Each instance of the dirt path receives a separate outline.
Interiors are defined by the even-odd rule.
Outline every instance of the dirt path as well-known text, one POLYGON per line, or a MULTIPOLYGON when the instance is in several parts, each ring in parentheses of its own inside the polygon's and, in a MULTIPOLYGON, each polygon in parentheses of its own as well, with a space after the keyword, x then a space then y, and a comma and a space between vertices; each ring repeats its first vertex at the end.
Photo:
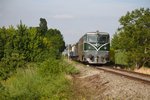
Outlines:
POLYGON ((102 82, 101 79, 100 75, 100 71, 97 70, 88 66, 86 66, 81 64, 75 63, 77 62, 67 61, 71 64, 77 68, 80 72, 79 74, 75 75, 73 75, 73 84, 74 96, 72 97, 76 97, 72 99, 77 100, 102 100, 102 98, 104 98, 102 93, 106 90, 106 86, 104 85, 108 82, 102 82))
POLYGON ((73 62, 69 60, 65 60, 69 63, 76 67, 81 72, 77 75, 73 75, 73 83, 74 97, 76 97, 72 99, 77 100, 117 100, 150 100, 150 85, 149 85, 143 83, 128 79, 124 77, 119 76, 102 71, 98 70, 88 66, 80 64, 76 62, 73 62))

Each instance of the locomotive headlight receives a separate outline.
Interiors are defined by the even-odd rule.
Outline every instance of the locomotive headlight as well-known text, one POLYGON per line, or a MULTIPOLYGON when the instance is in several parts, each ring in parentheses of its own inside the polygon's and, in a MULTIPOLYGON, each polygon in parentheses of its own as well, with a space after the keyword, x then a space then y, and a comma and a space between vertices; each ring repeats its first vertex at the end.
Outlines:
POLYGON ((91 45, 87 44, 86 47, 87 50, 93 50, 94 49, 91 45))
POLYGON ((91 46, 88 46, 88 49, 91 49, 91 46))

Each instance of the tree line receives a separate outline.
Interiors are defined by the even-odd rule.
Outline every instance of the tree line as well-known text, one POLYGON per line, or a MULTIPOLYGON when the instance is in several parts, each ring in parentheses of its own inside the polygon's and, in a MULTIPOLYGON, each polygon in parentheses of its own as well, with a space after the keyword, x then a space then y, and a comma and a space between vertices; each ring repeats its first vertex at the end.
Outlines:
POLYGON ((46 19, 42 18, 40 18, 40 23, 38 27, 28 27, 25 25, 20 21, 20 23, 15 29, 13 26, 9 26, 9 28, 3 27, 0 28, 0 77, 3 79, 7 79, 14 71, 15 73, 15 69, 19 67, 26 67, 26 63, 31 62, 41 62, 45 60, 46 58, 51 57, 58 59, 59 58, 61 53, 65 48, 65 43, 63 39, 63 37, 60 31, 56 29, 48 29, 46 19))
POLYGON ((150 10, 149 8, 145 9, 143 8, 139 8, 141 9, 136 9, 130 12, 127 12, 126 15, 122 16, 119 20, 121 26, 119 27, 117 31, 114 35, 112 39, 111 44, 112 49, 116 51, 125 52, 125 54, 127 57, 127 62, 129 66, 135 66, 138 68, 139 68, 145 65, 148 66, 150 66, 150 10))

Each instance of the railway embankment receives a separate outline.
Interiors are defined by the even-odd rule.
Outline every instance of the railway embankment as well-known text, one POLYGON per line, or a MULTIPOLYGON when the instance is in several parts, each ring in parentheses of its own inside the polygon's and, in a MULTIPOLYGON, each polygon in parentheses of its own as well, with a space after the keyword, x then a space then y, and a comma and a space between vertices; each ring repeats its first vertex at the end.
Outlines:
POLYGON ((88 65, 84 65, 70 60, 66 60, 66 61, 76 67, 80 72, 81 73, 72 76, 73 86, 74 94, 76 98, 74 98, 75 100, 79 99, 94 100, 108 100, 110 99, 115 100, 113 99, 122 100, 150 100, 150 85, 148 84, 143 83, 139 81, 134 80, 127 78, 126 77, 111 73, 101 70, 97 70, 97 69, 88 65))
POLYGON ((147 67, 143 68, 133 70, 136 72, 147 74, 150 75, 150 68, 145 68, 147 67))

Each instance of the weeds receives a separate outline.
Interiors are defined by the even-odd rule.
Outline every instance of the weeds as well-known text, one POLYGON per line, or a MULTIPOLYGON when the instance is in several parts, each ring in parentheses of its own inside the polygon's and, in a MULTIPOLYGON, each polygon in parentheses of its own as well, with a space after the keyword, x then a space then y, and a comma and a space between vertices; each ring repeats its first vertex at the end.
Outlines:
POLYGON ((5 81, 2 82, 2 84, 0 84, 0 92, 2 92, 0 95, 0 99, 5 100, 5 99, 18 100, 23 100, 40 99, 44 100, 49 99, 51 100, 68 99, 71 97, 71 86, 70 81, 65 78, 65 74, 69 74, 78 73, 78 71, 73 67, 67 64, 63 63, 62 62, 61 60, 49 59, 39 64, 30 64, 27 69, 19 68, 17 69, 16 73, 5 81))

